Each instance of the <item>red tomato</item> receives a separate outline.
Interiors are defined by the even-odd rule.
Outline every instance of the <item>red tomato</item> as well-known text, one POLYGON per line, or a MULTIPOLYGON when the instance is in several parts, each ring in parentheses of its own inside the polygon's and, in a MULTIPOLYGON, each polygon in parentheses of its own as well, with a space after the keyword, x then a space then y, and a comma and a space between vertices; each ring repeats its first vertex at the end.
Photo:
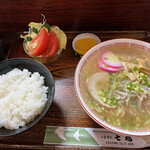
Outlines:
POLYGON ((30 42, 29 49, 29 54, 33 56, 38 56, 44 53, 45 53, 45 52, 47 49, 49 43, 49 39, 48 34, 45 28, 42 28, 41 30, 34 39, 30 42))
POLYGON ((53 31, 50 31, 49 36, 49 44, 47 50, 42 56, 45 57, 51 56, 55 54, 58 50, 59 46, 59 41, 56 35, 53 31))

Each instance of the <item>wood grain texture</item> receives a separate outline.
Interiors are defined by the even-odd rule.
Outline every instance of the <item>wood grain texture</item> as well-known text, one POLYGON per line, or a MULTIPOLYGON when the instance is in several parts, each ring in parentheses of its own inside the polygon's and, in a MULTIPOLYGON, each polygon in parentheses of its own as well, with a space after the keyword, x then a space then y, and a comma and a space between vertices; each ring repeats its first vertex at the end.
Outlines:
MULTIPOLYGON (((75 55, 72 49, 71 44, 73 39, 79 32, 70 32, 66 32, 68 39, 67 46, 59 60, 52 64, 47 65, 48 68, 52 73, 55 80, 55 89, 56 87, 54 99, 50 108, 42 120, 35 125, 31 128, 24 132, 10 137, 0 137, 0 149, 6 148, 17 149, 70 149, 74 150, 79 149, 101 149, 103 148, 87 147, 71 147, 55 146, 43 145, 44 136, 45 134, 46 126, 60 126, 81 127, 98 128, 102 127, 99 125, 90 118, 83 109, 77 99, 74 88, 74 75, 76 67, 80 59, 79 57, 75 55)), ((126 32, 126 31, 121 32, 115 31, 96 31, 92 33, 94 33, 101 37, 102 41, 115 38, 122 38, 120 37, 133 38, 138 39, 150 42, 149 33, 142 31, 130 31, 126 32)), ((12 58, 21 57, 28 57, 26 53, 24 52, 23 47, 23 41, 19 38, 19 34, 17 34, 14 39, 9 54, 8 59, 12 58)), ((7 37, 9 38, 10 33, 7 37)))
POLYGON ((66 0, 60 1, 62 0, 32 0, 34 1, 28 0, 0 0, 0 31, 21 31, 28 30, 27 24, 32 21, 38 22, 42 22, 42 18, 41 14, 45 15, 48 23, 52 25, 56 25, 60 26, 64 30, 68 31, 95 30, 106 30, 104 31, 111 30, 145 30, 150 31, 150 1, 148 0, 106 0, 66 0))

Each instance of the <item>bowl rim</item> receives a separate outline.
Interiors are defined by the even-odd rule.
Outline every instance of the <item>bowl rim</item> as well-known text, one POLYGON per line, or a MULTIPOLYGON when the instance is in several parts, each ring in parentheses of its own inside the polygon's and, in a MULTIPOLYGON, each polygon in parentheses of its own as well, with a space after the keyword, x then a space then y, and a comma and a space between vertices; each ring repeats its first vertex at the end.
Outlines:
MULTIPOLYGON (((24 126, 18 129, 10 130, 11 131, 9 132, 13 131, 16 133, 4 134, 1 135, 0 133, 0 137, 6 137, 15 135, 23 132, 31 128, 36 124, 44 117, 51 105, 54 98, 55 92, 55 86, 54 79, 51 72, 50 71, 45 65, 40 62, 35 60, 31 58, 20 57, 18 58, 11 58, 0 62, 0 65, 2 65, 6 63, 17 61, 21 62, 23 61, 27 61, 32 63, 33 62, 39 66, 39 65, 46 70, 46 73, 47 71, 52 81, 51 93, 50 98, 51 99, 48 99, 41 113, 42 114, 40 114, 33 120, 24 126)), ((4 130, 9 130, 9 129, 4 128, 6 129, 4 130)), ((30 71, 28 68, 24 68, 24 69, 28 69, 30 71)))
POLYGON ((141 45, 143 45, 149 49, 150 49, 150 43, 140 40, 128 38, 116 38, 118 39, 113 39, 102 42, 93 47, 83 55, 83 56, 78 63, 75 71, 74 80, 74 86, 76 95, 78 100, 82 107, 89 116, 96 122, 100 125, 109 130, 117 133, 120 134, 132 136, 140 136, 138 137, 149 136, 150 134, 150 128, 148 132, 144 131, 130 131, 128 130, 115 127, 109 124, 103 120, 99 118, 89 109, 84 100, 81 94, 79 87, 80 87, 79 84, 80 78, 79 80, 80 74, 80 72, 83 66, 85 61, 87 61, 87 58, 95 51, 99 48, 105 46, 109 44, 112 44, 120 42, 124 42, 133 43, 141 45))

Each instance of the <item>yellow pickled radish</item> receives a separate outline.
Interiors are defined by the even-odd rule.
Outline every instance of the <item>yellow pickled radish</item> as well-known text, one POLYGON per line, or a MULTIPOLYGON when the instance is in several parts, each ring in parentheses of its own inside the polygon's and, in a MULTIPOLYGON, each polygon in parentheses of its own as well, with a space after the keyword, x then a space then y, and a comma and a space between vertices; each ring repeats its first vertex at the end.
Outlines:
POLYGON ((85 39, 80 39, 76 41, 76 52, 82 55, 83 55, 90 49, 94 46, 96 45, 96 43, 95 39, 91 38, 83 38, 85 39))

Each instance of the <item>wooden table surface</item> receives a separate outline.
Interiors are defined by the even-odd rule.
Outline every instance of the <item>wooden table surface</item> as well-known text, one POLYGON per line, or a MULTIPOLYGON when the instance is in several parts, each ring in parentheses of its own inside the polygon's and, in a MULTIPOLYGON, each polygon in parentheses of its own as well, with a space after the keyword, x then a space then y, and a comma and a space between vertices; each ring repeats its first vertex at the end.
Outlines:
MULTIPOLYGON (((16 135, 9 137, 0 137, 0 149, 6 148, 6 149, 10 148, 15 149, 50 149, 48 148, 55 149, 95 149, 94 147, 74 147, 68 146, 70 147, 43 145, 44 136, 45 134, 46 126, 55 126, 78 127, 101 128, 101 126, 99 125, 88 116, 81 106, 77 99, 74 88, 74 75, 76 67, 81 57, 75 55, 72 48, 71 44, 73 39, 79 32, 66 32, 68 40, 66 49, 63 53, 59 60, 52 64, 46 65, 49 69, 54 77, 55 83, 55 94, 54 99, 50 108, 46 114, 43 119, 31 128, 26 131, 16 135)), ((131 32, 124 31, 120 32, 116 31, 95 31, 91 32, 96 34, 104 41, 109 39, 118 38, 131 38, 138 39, 150 42, 149 36, 149 32, 143 31, 129 31, 131 32)), ((18 57, 28 57, 26 53, 24 52, 22 43, 22 39, 18 38, 20 34, 16 34, 13 41, 8 55, 8 59, 18 57)), ((98 149, 102 148, 95 148, 98 149)))

